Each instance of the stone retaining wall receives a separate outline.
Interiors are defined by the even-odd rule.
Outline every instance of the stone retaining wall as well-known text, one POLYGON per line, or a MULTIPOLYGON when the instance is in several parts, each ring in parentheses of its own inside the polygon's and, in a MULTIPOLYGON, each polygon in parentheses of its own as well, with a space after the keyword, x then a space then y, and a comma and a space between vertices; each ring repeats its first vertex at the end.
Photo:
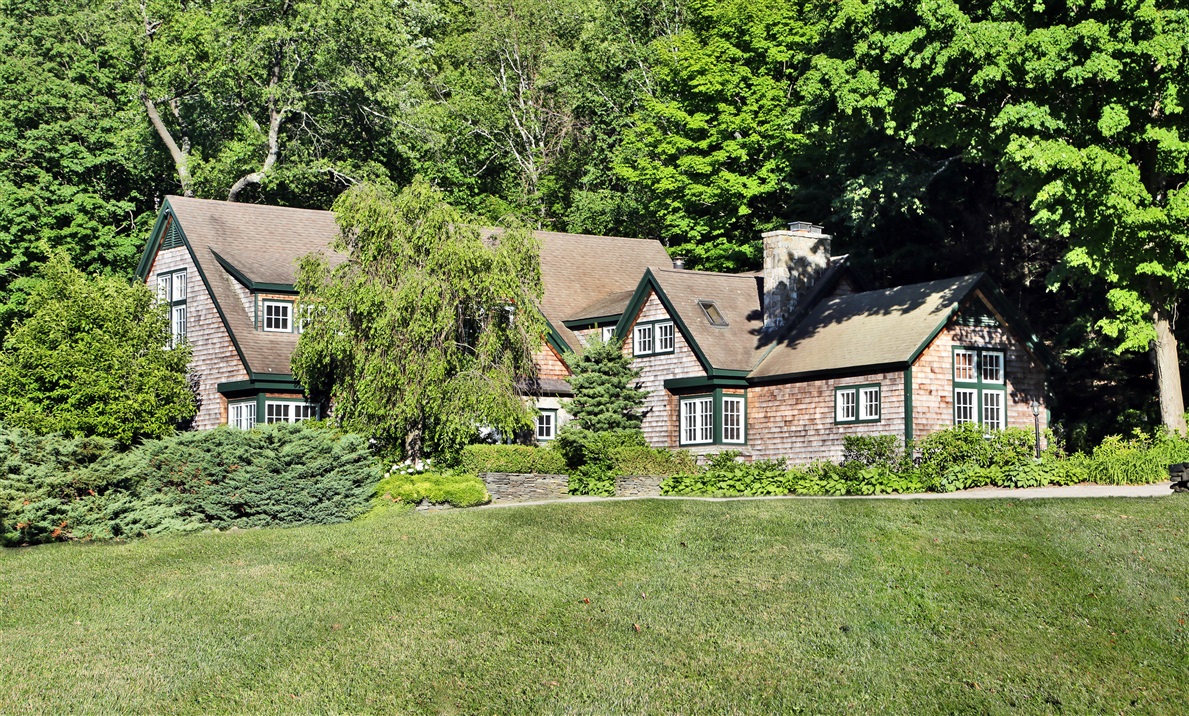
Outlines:
POLYGON ((565 498, 568 494, 568 476, 564 475, 505 473, 481 473, 479 476, 483 481, 494 502, 544 500, 565 498))
POLYGON ((664 478, 660 476, 622 476, 615 479, 615 496, 620 497, 655 497, 661 494, 660 485, 664 478))

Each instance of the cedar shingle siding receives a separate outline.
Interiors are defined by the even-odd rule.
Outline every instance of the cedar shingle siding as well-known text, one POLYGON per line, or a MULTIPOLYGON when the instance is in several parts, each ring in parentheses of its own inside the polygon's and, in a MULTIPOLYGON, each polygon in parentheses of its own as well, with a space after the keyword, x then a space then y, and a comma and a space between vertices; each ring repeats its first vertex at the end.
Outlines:
MULTIPOLYGON (((722 398, 745 396, 746 443, 690 446, 696 454, 738 449, 749 459, 786 458, 795 463, 841 459, 844 436, 889 434, 906 439, 906 405, 911 405, 911 435, 916 438, 953 425, 953 347, 1002 348, 1005 362, 1006 425, 1012 428, 1032 426, 1031 401, 1044 405, 1049 355, 1020 320, 1013 317, 987 277, 976 275, 867 291, 843 257, 829 257, 829 238, 820 227, 800 223, 764 236, 780 251, 766 251, 764 272, 731 274, 674 269, 658 241, 541 232, 542 312, 552 331, 534 357, 538 375, 521 384, 526 399, 566 420, 560 399, 569 394, 567 352, 580 352, 602 326, 616 326, 626 354, 633 357, 633 328, 638 322, 674 321, 674 351, 634 357, 645 391, 643 431, 650 445, 678 447, 681 396, 714 396, 716 432, 722 434, 722 398), (838 387, 879 385, 879 421, 835 422, 835 397, 838 387), (813 247, 812 262, 794 256, 799 246, 813 247), (906 393, 905 373, 911 369, 912 384, 906 393)), ((309 252, 324 251, 333 264, 345 259, 328 248, 338 232, 332 213, 169 197, 137 273, 153 286, 157 272, 188 269, 188 329, 202 404, 194 425, 202 430, 227 422, 227 396, 243 400, 255 396, 300 397, 300 387, 292 383, 288 364, 299 334, 263 331, 263 300, 292 300, 298 260, 309 252)), ((485 229, 485 237, 498 237, 498 229, 485 229)), ((295 309, 289 317, 293 328, 299 318, 295 309)))

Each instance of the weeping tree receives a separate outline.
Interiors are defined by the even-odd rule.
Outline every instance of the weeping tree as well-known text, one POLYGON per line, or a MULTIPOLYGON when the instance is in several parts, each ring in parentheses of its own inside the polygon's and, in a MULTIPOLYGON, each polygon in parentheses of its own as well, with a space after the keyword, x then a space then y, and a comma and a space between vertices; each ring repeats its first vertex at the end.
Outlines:
POLYGON ((491 427, 505 435, 529 428, 533 414, 515 390, 518 382, 534 374, 532 355, 539 347, 546 328, 538 307, 542 292, 538 248, 531 231, 514 225, 487 237, 472 220, 447 203, 441 192, 419 177, 398 195, 377 185, 361 184, 340 195, 334 206, 341 233, 331 247, 340 256, 312 255, 301 260, 298 280, 299 300, 305 306, 304 329, 292 360, 293 374, 314 399, 331 401, 336 420, 347 428, 371 436, 382 446, 410 458, 451 452, 474 440, 480 427, 491 427))

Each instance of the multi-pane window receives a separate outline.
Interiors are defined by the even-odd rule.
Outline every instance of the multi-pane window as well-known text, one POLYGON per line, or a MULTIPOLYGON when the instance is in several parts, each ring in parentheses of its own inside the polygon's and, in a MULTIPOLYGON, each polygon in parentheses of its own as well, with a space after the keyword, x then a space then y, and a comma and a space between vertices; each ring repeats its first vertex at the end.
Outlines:
POLYGON ((607 326, 601 328, 601 337, 604 342, 607 342, 613 339, 615 335, 615 326, 607 326))
POLYGON ((843 422, 854 421, 857 417, 857 393, 853 390, 840 390, 835 392, 836 403, 835 407, 836 411, 836 422, 843 422))
POLYGON ((265 331, 278 332, 291 332, 291 318, 292 304, 284 301, 264 301, 263 306, 263 327, 265 331))
POLYGON ((652 324, 636 325, 634 329, 633 354, 637 356, 648 355, 654 353, 654 329, 652 324))
POLYGON ((722 442, 727 443, 745 443, 745 406, 744 399, 740 397, 731 397, 723 396, 722 401, 722 430, 722 442))
POLYGON ((175 346, 181 343, 187 336, 187 272, 182 270, 157 274, 157 293, 158 301, 170 307, 169 311, 171 334, 170 346, 175 346))
POLYGON ((542 441, 552 440, 555 436, 556 430, 557 412, 550 410, 543 410, 536 416, 536 436, 537 440, 542 441))
POLYGON ((682 400, 680 404, 681 434, 681 444, 686 445, 713 443, 714 438, 714 398, 708 396, 682 400))
POLYGON ((977 391, 972 389, 955 389, 954 394, 954 421, 955 425, 975 422, 976 416, 977 391))
POLYGON ((864 422, 878 422, 881 418, 881 391, 879 385, 842 386, 835 389, 835 423, 864 422))
POLYGON ((256 413, 257 407, 255 399, 236 402, 229 404, 228 424, 233 427, 246 430, 253 428, 256 422, 256 413))
POLYGON ((984 390, 982 394, 982 424, 986 429, 995 430, 1002 430, 1004 426, 1004 391, 984 390))
POLYGON ((880 389, 877 385, 873 387, 865 387, 859 389, 859 420, 868 420, 875 421, 880 419, 880 389))
POLYGON ((1003 430, 1006 426, 1005 353, 1001 350, 992 350, 972 348, 955 348, 953 352, 954 408, 954 423, 958 425, 968 423, 978 423, 988 430, 1003 430))
POLYGON ((637 324, 633 330, 633 352, 635 356, 672 353, 675 345, 675 329, 672 321, 654 321, 649 323, 637 324))
POLYGON ((294 423, 317 418, 317 406, 308 403, 273 401, 267 401, 265 407, 265 422, 269 424, 281 422, 294 423))
POLYGON ((977 352, 972 350, 956 349, 954 352, 954 380, 960 382, 977 382, 976 372, 977 352))
POLYGON ((666 322, 656 324, 657 353, 669 353, 674 351, 675 339, 675 333, 674 324, 670 322, 666 322))

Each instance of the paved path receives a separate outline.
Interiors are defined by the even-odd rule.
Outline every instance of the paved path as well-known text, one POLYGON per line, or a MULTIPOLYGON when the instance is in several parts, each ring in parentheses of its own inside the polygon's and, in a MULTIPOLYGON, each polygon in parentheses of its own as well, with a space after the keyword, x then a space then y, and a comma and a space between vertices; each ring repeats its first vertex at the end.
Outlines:
POLYGON ((579 503, 647 499, 721 501, 742 500, 834 500, 838 499, 857 500, 884 499, 912 500, 951 499, 1010 499, 1136 497, 1162 497, 1171 495, 1170 481, 1149 485, 1126 485, 1122 486, 1094 485, 1057 486, 1015 489, 992 487, 978 488, 949 493, 921 493, 868 496, 775 496, 753 497, 703 497, 681 496, 645 497, 610 497, 576 496, 563 499, 519 502, 501 502, 489 504, 485 508, 497 508, 552 504, 579 503))

